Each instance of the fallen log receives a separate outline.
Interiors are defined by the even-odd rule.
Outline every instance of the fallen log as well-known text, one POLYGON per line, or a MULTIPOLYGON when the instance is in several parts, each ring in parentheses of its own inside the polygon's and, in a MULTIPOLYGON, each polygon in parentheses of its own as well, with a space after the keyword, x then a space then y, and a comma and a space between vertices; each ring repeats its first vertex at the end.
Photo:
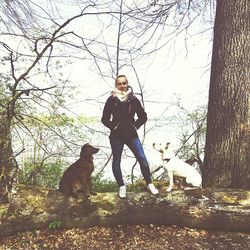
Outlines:
POLYGON ((170 193, 162 192, 157 196, 153 196, 147 192, 143 192, 137 193, 133 192, 129 192, 126 199, 119 199, 116 193, 98 193, 97 196, 92 196, 90 200, 69 198, 64 196, 57 191, 31 186, 19 185, 17 188, 17 193, 13 195, 8 206, 0 207, 0 237, 8 236, 18 232, 29 230, 42 229, 47 228, 54 223, 58 222, 61 228, 65 228, 103 226, 112 226, 120 224, 144 224, 167 225, 177 225, 203 229, 245 232, 250 232, 250 191, 242 190, 220 189, 175 190, 170 193))

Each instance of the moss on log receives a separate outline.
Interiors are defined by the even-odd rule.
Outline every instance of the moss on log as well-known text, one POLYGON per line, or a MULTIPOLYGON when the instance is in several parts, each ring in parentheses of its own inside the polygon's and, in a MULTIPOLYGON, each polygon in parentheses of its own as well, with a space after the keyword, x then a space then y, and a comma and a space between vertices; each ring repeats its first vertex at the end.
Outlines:
POLYGON ((119 199, 116 193, 98 193, 97 196, 92 196, 90 200, 69 198, 54 190, 43 189, 38 187, 19 185, 17 193, 13 195, 8 205, 0 208, 0 237, 5 237, 20 231, 48 228, 50 224, 56 221, 60 221, 60 227, 64 228, 102 226, 111 226, 119 224, 144 224, 167 225, 178 225, 204 229, 234 231, 250 231, 250 191, 243 190, 221 189, 176 190, 170 193, 162 192, 157 196, 153 196, 147 192, 133 193, 135 192, 128 193, 127 199, 119 199))

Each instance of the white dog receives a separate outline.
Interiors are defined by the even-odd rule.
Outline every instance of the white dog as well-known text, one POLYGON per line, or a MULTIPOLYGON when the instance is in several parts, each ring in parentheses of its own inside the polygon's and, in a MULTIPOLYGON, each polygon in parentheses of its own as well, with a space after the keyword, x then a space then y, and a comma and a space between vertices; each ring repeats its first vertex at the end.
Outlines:
POLYGON ((157 150, 153 149, 152 144, 150 145, 144 145, 144 152, 146 156, 148 163, 150 167, 152 178, 155 179, 159 178, 159 176, 164 176, 166 175, 166 171, 163 168, 162 154, 157 150))
POLYGON ((164 169, 168 172, 169 180, 169 186, 167 189, 168 193, 172 190, 173 184, 173 176, 177 176, 184 177, 187 183, 195 187, 201 188, 202 186, 202 179, 201 175, 197 170, 197 169, 182 160, 176 156, 175 155, 171 147, 170 148, 170 143, 166 143, 168 144, 162 146, 161 144, 157 145, 153 143, 153 147, 162 154, 163 165, 164 169))

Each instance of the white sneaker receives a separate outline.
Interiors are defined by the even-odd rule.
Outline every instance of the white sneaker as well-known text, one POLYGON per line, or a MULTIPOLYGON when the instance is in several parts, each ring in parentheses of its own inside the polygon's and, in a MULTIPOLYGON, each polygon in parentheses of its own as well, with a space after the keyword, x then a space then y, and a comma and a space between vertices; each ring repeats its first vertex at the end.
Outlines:
POLYGON ((124 185, 119 188, 119 194, 118 192, 119 197, 123 199, 124 198, 126 198, 126 185, 125 187, 124 185))
POLYGON ((154 195, 159 194, 159 192, 157 188, 155 187, 153 183, 149 183, 148 186, 148 190, 154 195))

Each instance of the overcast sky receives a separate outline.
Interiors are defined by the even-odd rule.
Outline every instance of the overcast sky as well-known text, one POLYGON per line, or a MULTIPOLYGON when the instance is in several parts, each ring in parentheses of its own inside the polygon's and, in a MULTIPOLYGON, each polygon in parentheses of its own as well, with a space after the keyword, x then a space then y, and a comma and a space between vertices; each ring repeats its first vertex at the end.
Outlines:
MULTIPOLYGON (((181 105, 190 112, 200 105, 206 105, 208 100, 208 95, 210 72, 211 50, 212 45, 210 36, 199 35, 194 37, 188 41, 187 50, 183 41, 179 39, 177 44, 175 50, 163 49, 154 57, 154 60, 145 61, 137 66, 140 81, 143 85, 145 107, 149 120, 157 119, 164 113, 165 117, 170 116, 176 112, 176 107, 177 99, 180 99, 181 105)), ((71 73, 71 81, 79 85, 80 91, 76 102, 71 102, 70 109, 77 114, 82 113, 89 116, 101 117, 104 103, 109 96, 111 91, 114 86, 114 81, 111 79, 108 84, 81 63, 73 65, 71 73)), ((134 77, 133 72, 127 71, 121 72, 127 75, 130 84, 133 88, 135 93, 139 92, 139 87, 137 81, 134 77)), ((155 131, 151 136, 161 138, 162 131, 155 131)), ((172 132, 168 139, 172 140, 175 136, 172 132)))

